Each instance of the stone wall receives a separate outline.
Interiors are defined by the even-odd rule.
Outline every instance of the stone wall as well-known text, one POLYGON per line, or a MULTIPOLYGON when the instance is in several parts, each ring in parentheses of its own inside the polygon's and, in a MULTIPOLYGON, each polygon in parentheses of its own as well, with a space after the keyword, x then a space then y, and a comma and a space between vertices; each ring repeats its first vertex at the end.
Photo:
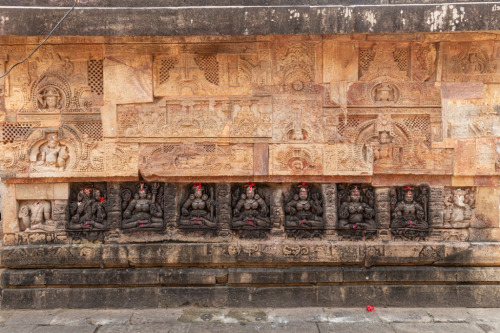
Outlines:
MULTIPOLYGON (((4 245, 0 252, 1 266, 12 268, 52 269, 57 268, 168 266, 229 267, 262 266, 252 283, 267 284, 259 278, 268 265, 300 266, 317 265, 412 265, 497 266, 500 261, 497 243, 500 239, 500 45, 497 33, 242 36, 230 37, 56 37, 0 83, 0 174, 5 185, 3 215, 4 245)), ((23 58, 39 39, 3 36, 0 57, 0 72, 23 58)), ((4 276, 5 293, 16 293, 8 288, 20 288, 4 276)))

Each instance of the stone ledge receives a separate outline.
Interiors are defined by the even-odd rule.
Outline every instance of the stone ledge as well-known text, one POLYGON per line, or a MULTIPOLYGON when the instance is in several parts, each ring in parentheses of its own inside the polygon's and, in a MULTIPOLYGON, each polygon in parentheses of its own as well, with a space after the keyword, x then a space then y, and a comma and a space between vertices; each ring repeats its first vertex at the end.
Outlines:
POLYGON ((500 243, 434 242, 356 242, 342 241, 336 242, 304 241, 300 242, 278 241, 256 243, 251 241, 241 241, 232 243, 166 243, 144 244, 91 244, 69 245, 41 245, 5 246, 0 249, 0 267, 15 268, 101 267, 155 267, 201 266, 205 267, 274 265, 293 266, 313 264, 322 265, 344 265, 367 266, 396 265, 420 265, 493 266, 500 266, 500 243))
POLYGON ((190 305, 206 307, 335 307, 363 307, 370 303, 379 306, 444 307, 482 307, 500 307, 500 285, 440 285, 415 285, 411 283, 392 285, 383 285, 307 286, 249 287, 134 287, 108 288, 49 288, 3 289, 1 293, 1 309, 101 308, 157 308, 176 307, 190 305))
POLYGON ((136 287, 165 286, 210 286, 223 285, 235 287, 240 286, 315 285, 337 285, 352 284, 367 285, 375 283, 398 284, 410 281, 415 284, 441 283, 439 284, 488 283, 495 284, 500 282, 500 267, 455 267, 385 266, 368 268, 358 267, 332 267, 300 266, 275 268, 267 267, 237 268, 223 268, 219 269, 203 268, 138 268, 122 269, 118 268, 100 269, 7 269, 0 273, 1 287, 5 289, 28 287, 46 287, 50 288, 71 287, 117 287, 132 286, 136 287))
MULTIPOLYGON (((189 7, 80 7, 69 16, 55 33, 59 35, 101 36, 134 36, 207 35, 255 35, 278 34, 323 34, 346 33, 389 33, 500 30, 500 19, 495 9, 497 4, 493 2, 473 3, 459 2, 451 4, 431 4, 345 5, 345 3, 330 5, 308 5, 297 4, 293 1, 275 6, 258 4, 251 6, 234 5, 224 6, 200 6, 198 2, 189 7)), ((43 34, 64 15, 68 7, 10 7, 2 8, 3 21, 0 35, 36 35, 43 34)), ((12 4, 4 1, 0 4, 12 4)))

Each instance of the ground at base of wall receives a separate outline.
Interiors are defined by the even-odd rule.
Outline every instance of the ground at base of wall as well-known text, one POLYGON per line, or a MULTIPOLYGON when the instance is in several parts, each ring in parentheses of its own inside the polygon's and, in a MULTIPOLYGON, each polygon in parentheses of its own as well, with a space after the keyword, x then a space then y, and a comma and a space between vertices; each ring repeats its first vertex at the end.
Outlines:
POLYGON ((387 308, 379 307, 375 304, 372 312, 367 311, 365 307, 351 308, 256 308, 252 309, 236 308, 195 308, 191 307, 135 310, 111 310, 107 309, 91 310, 66 310, 62 309, 35 311, 31 310, 1 311, 0 316, 0 332, 35 333, 45 332, 100 333, 123 332, 272 332, 367 332, 375 333, 384 332, 458 332, 481 333, 500 332, 500 308, 387 308))

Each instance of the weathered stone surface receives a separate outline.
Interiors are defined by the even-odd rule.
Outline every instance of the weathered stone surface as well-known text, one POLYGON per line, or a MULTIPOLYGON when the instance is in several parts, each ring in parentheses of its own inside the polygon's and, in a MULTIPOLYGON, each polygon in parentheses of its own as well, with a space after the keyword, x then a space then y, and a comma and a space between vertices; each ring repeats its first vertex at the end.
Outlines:
POLYGON ((152 83, 152 60, 150 56, 115 55, 107 57, 104 61, 103 69, 104 83, 104 99, 109 102, 116 101, 115 104, 142 103, 152 102, 153 98, 152 83))
MULTIPOLYGON (((92 7, 81 10, 79 14, 68 17, 67 22, 58 33, 64 35, 108 36, 179 35, 247 35, 307 33, 325 34, 354 32, 359 33, 428 32, 493 30, 498 29, 498 21, 493 3, 475 4, 461 3, 460 10, 453 12, 449 5, 436 0, 433 5, 421 4, 395 4, 389 8, 384 6, 378 6, 368 2, 360 6, 354 6, 346 1, 334 6, 322 1, 306 6, 297 6, 293 3, 278 1, 275 8, 269 6, 269 2, 259 2, 250 7, 246 2, 237 2, 235 6, 226 6, 230 3, 205 3, 195 2, 193 7, 178 7, 163 3, 152 3, 153 8, 142 8, 139 15, 130 15, 126 9, 114 8, 112 17, 106 7, 115 7, 116 4, 103 3, 101 8, 92 7), (157 26, 150 24, 153 17, 161 17, 167 25, 157 26), (105 23, 116 17, 121 18, 112 27, 105 23), (400 9, 404 12, 396 16, 395 12, 400 13, 400 9), (199 19, 191 21, 194 16, 199 19)), ((38 35, 37 25, 24 25, 26 17, 29 22, 41 21, 44 26, 57 21, 66 12, 66 8, 55 8, 51 4, 44 4, 49 7, 40 11, 29 7, 5 8, 5 15, 10 18, 5 24, 3 35, 38 35)), ((136 6, 132 1, 126 3, 136 6)))

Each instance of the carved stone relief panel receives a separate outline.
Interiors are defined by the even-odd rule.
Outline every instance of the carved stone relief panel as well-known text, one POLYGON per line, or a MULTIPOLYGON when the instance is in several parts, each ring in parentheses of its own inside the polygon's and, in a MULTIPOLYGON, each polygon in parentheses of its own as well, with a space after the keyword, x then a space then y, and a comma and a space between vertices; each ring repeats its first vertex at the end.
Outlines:
POLYGON ((256 44, 246 43, 234 44, 219 43, 210 45, 200 44, 184 44, 173 47, 170 54, 162 54, 154 56, 154 96, 199 96, 222 95, 250 95, 252 85, 270 84, 271 62, 269 50, 258 50, 256 44))
POLYGON ((29 232, 52 232, 56 230, 56 224, 53 218, 52 211, 52 202, 48 200, 36 200, 32 201, 23 201, 19 202, 19 207, 18 216, 20 231, 29 232))
POLYGON ((152 176, 203 176, 207 175, 207 170, 210 170, 210 175, 214 176, 235 175, 251 175, 253 172, 253 146, 241 144, 233 145, 220 145, 209 143, 197 143, 173 144, 155 144, 141 145, 140 170, 145 177, 152 176))
POLYGON ((275 97, 273 101, 273 142, 300 143, 324 143, 323 133, 322 104, 321 99, 316 95, 308 96, 285 96, 275 97))
POLYGON ((371 147, 365 144, 356 144, 339 143, 335 144, 324 145, 324 175, 371 175, 373 172, 373 151, 371 147))
POLYGON ((249 183, 245 184, 236 184, 232 186, 232 212, 231 229, 236 230, 248 231, 248 234, 255 233, 257 237, 261 237, 265 235, 263 232, 271 229, 270 211, 271 193, 270 188, 262 184, 249 183))
POLYGON ((181 229, 213 229, 217 228, 215 187, 213 184, 199 183, 193 183, 195 184, 190 184, 184 196, 188 195, 183 201, 180 211, 178 227, 181 229))
POLYGON ((396 82, 375 80, 371 82, 357 82, 350 84, 347 96, 348 105, 357 106, 378 106, 382 107, 387 106, 441 106, 441 93, 439 88, 432 83, 410 82, 396 82))
POLYGON ((108 203, 106 199, 107 194, 106 183, 91 183, 87 184, 79 183, 72 183, 71 186, 69 202, 69 220, 67 226, 68 230, 82 231, 103 230, 107 230, 107 207, 108 203))
POLYGON ((446 187, 444 191, 444 208, 443 212, 444 222, 444 227, 459 228, 465 228, 469 227, 474 214, 475 202, 475 188, 454 188, 446 187))
POLYGON ((171 137, 175 138, 184 137, 188 138, 193 137, 218 137, 229 120, 230 110, 230 103, 228 99, 216 99, 193 98, 186 100, 161 99, 152 104, 130 105, 119 105, 117 108, 118 130, 119 136, 126 137, 142 138, 171 137))
POLYGON ((125 230, 162 230, 164 227, 164 183, 152 182, 154 183, 122 183, 120 190, 122 217, 122 222, 121 227, 125 230))
POLYGON ((359 73, 361 81, 372 81, 376 79, 380 80, 383 79, 393 81, 408 81, 410 72, 410 45, 407 43, 392 44, 394 43, 378 43, 374 44, 360 44, 359 49, 359 73))
POLYGON ((275 144, 270 146, 270 172, 274 175, 319 175, 323 173, 323 145, 291 144, 283 144, 279 145, 275 144))
MULTIPOLYGON (((397 111, 390 109, 379 115, 374 120, 373 115, 365 114, 367 110, 363 110, 363 115, 339 119, 338 136, 339 140, 351 145, 347 147, 358 147, 361 154, 357 156, 373 156, 374 172, 391 172, 409 170, 419 170, 427 172, 451 172, 451 161, 441 159, 448 153, 442 149, 431 149, 431 142, 432 135, 430 117, 424 114, 389 114, 397 111)), ((360 157, 354 156, 354 158, 360 160, 360 157)))
POLYGON ((292 185, 290 189, 284 193, 285 229, 288 236, 301 238, 319 236, 325 225, 324 220, 324 202, 321 189, 316 184, 301 183, 297 185, 292 185))
POLYGON ((391 232, 395 239, 408 239, 412 240, 419 239, 425 239, 429 234, 430 229, 429 224, 429 203, 430 189, 426 184, 419 186, 408 186, 392 188, 390 193, 391 199, 391 232))
POLYGON ((248 138, 259 137, 272 137, 273 112, 272 99, 271 97, 261 97, 258 98, 231 99, 232 112, 231 113, 232 120, 230 137, 244 137, 248 138))
POLYGON ((490 105, 476 105, 467 101, 447 101, 444 107, 446 111, 447 119, 447 136, 451 138, 479 137, 494 136, 500 136, 500 108, 490 105))
POLYGON ((498 48, 498 42, 488 41, 464 42, 444 43, 444 52, 445 58, 443 68, 443 80, 448 81, 471 81, 500 82, 500 54, 494 50, 498 48))
POLYGON ((429 81, 434 81, 436 76, 437 62, 437 45, 434 43, 411 43, 411 77, 413 81, 418 81, 422 82, 429 81))
POLYGON ((284 87, 288 87, 296 91, 308 90, 315 81, 317 66, 316 58, 320 44, 319 42, 310 41, 292 42, 284 42, 278 41, 274 44, 273 53, 275 68, 273 76, 274 80, 274 84, 284 87))
POLYGON ((338 214, 338 223, 339 235, 344 238, 351 239, 371 239, 376 235, 377 227, 375 209, 375 193, 373 188, 369 185, 355 184, 337 184, 338 214))
MULTIPOLYGON (((88 47, 80 45, 76 46, 45 46, 25 64, 21 65, 22 71, 14 71, 10 78, 9 96, 6 100, 6 109, 17 114, 16 122, 38 122, 40 126, 59 126, 62 114, 78 118, 77 114, 99 114, 103 101, 103 79, 102 60, 103 55, 101 47, 88 47)), ((15 63, 21 55, 18 54, 9 58, 9 63, 15 63)))

